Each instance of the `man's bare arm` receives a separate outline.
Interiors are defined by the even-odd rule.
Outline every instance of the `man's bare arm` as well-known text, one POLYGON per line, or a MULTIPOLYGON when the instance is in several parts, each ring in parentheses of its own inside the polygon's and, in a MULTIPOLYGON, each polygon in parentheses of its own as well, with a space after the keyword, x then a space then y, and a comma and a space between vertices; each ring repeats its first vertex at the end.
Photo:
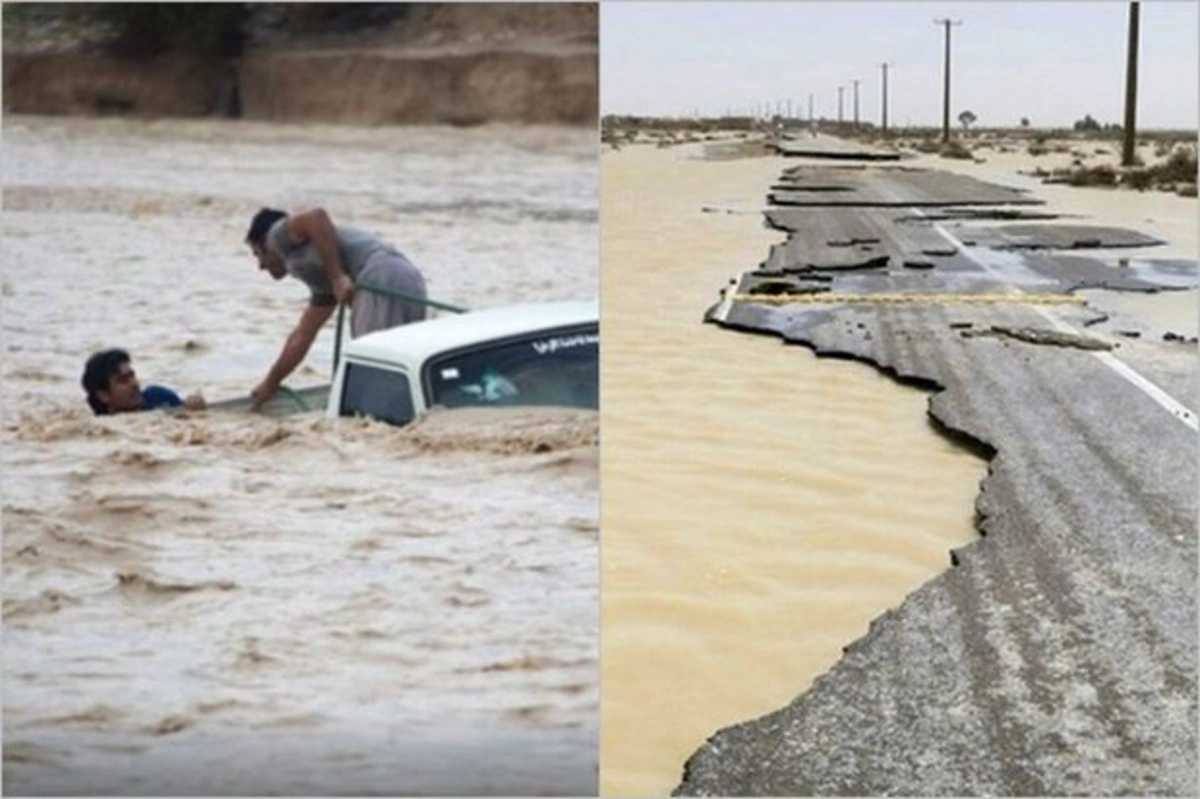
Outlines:
POLYGON ((353 299, 353 282, 345 270, 341 260, 336 231, 328 214, 323 208, 318 207, 299 212, 288 217, 287 223, 287 232, 291 239, 298 243, 310 240, 317 251, 323 268, 339 302, 348 303, 353 299))
POLYGON ((332 314, 335 306, 320 306, 308 305, 302 314, 296 327, 289 335, 279 355, 263 381, 252 391, 253 407, 258 408, 275 394, 282 383, 299 365, 307 354, 320 329, 332 314))

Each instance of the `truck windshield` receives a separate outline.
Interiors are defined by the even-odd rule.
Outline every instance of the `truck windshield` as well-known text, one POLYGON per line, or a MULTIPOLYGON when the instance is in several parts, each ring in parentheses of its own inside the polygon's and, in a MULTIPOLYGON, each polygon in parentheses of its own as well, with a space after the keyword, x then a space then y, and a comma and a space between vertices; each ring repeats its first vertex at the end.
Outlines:
POLYGON ((415 415, 409 380, 405 374, 357 363, 347 363, 341 406, 341 416, 363 415, 394 424, 403 425, 412 421, 415 415))
POLYGON ((598 363, 599 347, 598 324, 593 324, 544 332, 498 342, 488 342, 433 359, 426 367, 426 383, 430 404, 451 408, 469 406, 549 405, 596 409, 598 405, 598 363))

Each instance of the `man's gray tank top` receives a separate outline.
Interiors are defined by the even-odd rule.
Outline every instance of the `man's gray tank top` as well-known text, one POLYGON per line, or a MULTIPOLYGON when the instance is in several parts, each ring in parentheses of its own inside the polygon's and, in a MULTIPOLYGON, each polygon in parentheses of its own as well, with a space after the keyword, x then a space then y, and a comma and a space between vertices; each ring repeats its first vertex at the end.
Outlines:
MULTIPOLYGON (((315 246, 310 240, 296 245, 291 240, 286 229, 286 219, 281 219, 270 228, 266 238, 267 244, 281 256, 289 273, 304 282, 312 291, 312 305, 327 306, 337 303, 328 277, 315 246)), ((370 256, 379 250, 398 255, 396 250, 369 233, 358 228, 340 225, 334 225, 338 241, 338 248, 343 268, 352 280, 356 281, 370 256)))

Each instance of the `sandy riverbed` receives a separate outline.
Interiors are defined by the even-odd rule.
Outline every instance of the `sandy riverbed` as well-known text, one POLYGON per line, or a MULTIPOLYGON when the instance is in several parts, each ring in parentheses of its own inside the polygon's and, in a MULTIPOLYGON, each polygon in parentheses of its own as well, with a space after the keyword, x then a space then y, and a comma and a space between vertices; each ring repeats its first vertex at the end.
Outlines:
MULTIPOLYGON (((598 166, 593 132, 554 128, 384 129, 8 117, 4 129, 4 778, 13 792, 308 794, 562 793, 594 787, 597 731, 598 419, 594 412, 554 412, 434 416, 409 429, 304 416, 282 420, 204 413, 175 418, 154 414, 95 419, 86 410, 78 380, 87 352, 107 344, 127 347, 143 380, 222 399, 243 395, 259 380, 306 301, 298 281, 273 282, 256 269, 242 242, 250 215, 261 205, 326 205, 336 218, 374 229, 401 248, 427 273, 431 297, 472 307, 596 295, 598 166)), ((327 380, 333 332, 325 330, 293 386, 327 380)))

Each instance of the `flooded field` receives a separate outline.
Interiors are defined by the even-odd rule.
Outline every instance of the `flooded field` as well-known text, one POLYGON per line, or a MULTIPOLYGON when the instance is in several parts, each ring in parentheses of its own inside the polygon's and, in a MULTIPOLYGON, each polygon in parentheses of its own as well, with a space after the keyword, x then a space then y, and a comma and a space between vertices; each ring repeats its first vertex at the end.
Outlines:
POLYGON ((764 229, 760 212, 768 187, 785 165, 781 159, 701 160, 699 146, 660 149, 638 146, 603 155, 603 436, 603 688, 602 791, 613 796, 665 795, 679 782, 684 760, 715 730, 782 707, 837 661, 843 647, 866 632, 868 622, 950 564, 948 550, 973 539, 973 502, 986 465, 935 433, 926 418, 927 393, 899 385, 868 365, 819 359, 808 350, 701 324, 701 316, 730 278, 757 265, 783 234, 764 229))
MULTIPOLYGON (((374 129, 205 122, 5 118, 3 231, 4 781, 16 793, 556 794, 595 791, 598 711, 598 418, 594 412, 438 413, 407 429, 306 414, 282 420, 215 413, 92 418, 78 382, 85 357, 99 347, 128 349, 141 379, 219 400, 243 396, 262 378, 307 300, 299 281, 275 283, 259 271, 242 241, 251 215, 263 204, 289 209, 322 204, 336 220, 375 230, 424 270, 432 298, 473 308, 596 295, 598 261, 597 164, 594 132, 558 128, 374 129)), ((327 381, 333 338, 330 324, 289 386, 327 381)))

